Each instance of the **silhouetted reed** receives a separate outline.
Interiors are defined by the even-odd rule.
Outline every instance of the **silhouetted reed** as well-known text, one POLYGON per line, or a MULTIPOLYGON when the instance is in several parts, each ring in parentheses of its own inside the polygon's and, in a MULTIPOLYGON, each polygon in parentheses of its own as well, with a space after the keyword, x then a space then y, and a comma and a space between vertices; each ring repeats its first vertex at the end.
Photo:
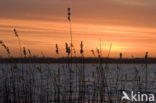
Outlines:
POLYGON ((93 55, 94 57, 95 55, 95 54, 94 50, 91 50, 91 51, 93 55))
POLYGON ((22 58, 22 49, 21 42, 20 38, 16 29, 15 28, 13 29, 15 36, 16 38, 17 36, 19 46, 20 48, 20 54, 22 58))
MULTIPOLYGON (((76 50, 72 41, 71 18, 70 8, 68 8, 68 20, 70 24, 70 28, 71 44, 65 43, 65 52, 67 55, 68 60, 67 64, 62 63, 52 64, 50 62, 43 64, 41 63, 37 64, 33 63, 29 64, 21 63, 6 64, 8 65, 3 64, 0 67, 0 79, 1 77, 0 84, 1 82, 0 89, 3 91, 0 94, 0 102, 5 103, 121 103, 122 90, 130 91, 128 90, 130 89, 125 87, 126 83, 128 86, 130 80, 134 87, 134 91, 141 91, 144 86, 146 87, 144 92, 154 92, 149 89, 150 87, 148 79, 147 62, 145 66, 146 68, 145 74, 146 72, 145 78, 141 78, 142 71, 139 71, 137 67, 134 68, 135 73, 133 78, 128 78, 132 75, 127 73, 129 72, 122 73, 122 67, 118 64, 113 64, 115 65, 112 70, 107 63, 102 61, 101 40, 100 43, 100 49, 90 50, 96 60, 97 59, 99 63, 93 64, 86 64, 84 60, 85 56, 84 46, 83 41, 81 41, 79 50, 81 61, 80 63, 75 65, 72 61, 72 51, 73 49, 76 57, 76 50), (142 82, 144 85, 141 85, 142 82)), ((15 28, 14 33, 18 40, 20 48, 20 52, 21 56, 28 57, 28 56, 32 57, 31 51, 25 47, 23 47, 23 53, 21 43, 19 36, 15 28)), ((5 45, 3 41, 0 41, 0 45, 7 51, 8 56, 10 56, 10 52, 9 48, 5 45)), ((59 48, 57 43, 55 47, 57 56, 59 55, 59 48)), ((112 46, 111 43, 107 58, 109 58, 112 46)), ((148 59, 148 52, 146 52, 145 57, 145 61, 149 60, 148 59)), ((120 53, 120 61, 122 58, 122 53, 120 53)), ((154 87, 155 82, 153 79, 152 83, 154 87)), ((41 54, 45 57, 42 51, 41 54)))
POLYGON ((58 45, 56 43, 56 54, 58 55, 59 54, 58 45))
POLYGON ((28 49, 29 56, 31 57, 32 55, 31 51, 32 50, 28 49))
POLYGON ((3 41, 0 41, 1 46, 6 50, 8 57, 10 57, 10 52, 9 47, 6 46, 3 41))
POLYGON ((23 54, 26 58, 27 54, 26 49, 27 48, 23 47, 23 54))

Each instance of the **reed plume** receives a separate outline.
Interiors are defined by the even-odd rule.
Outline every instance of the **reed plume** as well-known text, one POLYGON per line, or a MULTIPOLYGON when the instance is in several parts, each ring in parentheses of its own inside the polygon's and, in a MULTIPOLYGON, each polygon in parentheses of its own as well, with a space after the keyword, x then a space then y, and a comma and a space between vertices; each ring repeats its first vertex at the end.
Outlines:
POLYGON ((122 59, 122 53, 120 53, 120 59, 122 59))
POLYGON ((1 46, 6 50, 8 57, 10 57, 10 52, 9 47, 7 47, 3 41, 0 41, 1 46))
POLYGON ((56 44, 56 53, 58 56, 59 53, 58 44, 56 44))
POLYGON ((98 57, 100 57, 100 50, 99 49, 95 49, 97 50, 98 57))
POLYGON ((68 55, 69 56, 71 51, 70 50, 70 46, 68 46, 68 43, 65 43, 66 47, 66 52, 68 55))
POLYGON ((26 56, 27 54, 26 49, 27 48, 23 47, 23 53, 26 58, 26 56))
POLYGON ((17 36, 19 46, 20 48, 20 54, 22 58, 22 49, 21 42, 20 38, 16 29, 15 28, 13 29, 15 36, 16 38, 17 36))
POLYGON ((149 59, 148 58, 148 52, 146 52, 145 56, 145 60, 149 59))
POLYGON ((95 56, 95 53, 93 49, 91 51, 94 56, 95 56))
MULTIPOLYGON (((72 47, 69 47, 70 51, 70 53, 67 54, 70 54, 71 52, 71 59, 72 59, 72 51, 73 45, 72 41, 73 43, 72 32, 71 19, 71 8, 68 8, 68 19, 70 27, 70 32, 71 42, 70 46, 72 47)), ((68 49, 68 51, 69 51, 69 50, 68 49)), ((71 64, 72 64, 72 63, 71 62, 71 64)), ((71 60, 71 61, 72 61, 72 60, 71 60)))
POLYGON ((10 51, 8 46, 6 49, 6 50, 9 57, 10 57, 10 51))
POLYGON ((71 16, 70 10, 72 9, 68 8, 68 20, 71 21, 71 19, 70 14, 71 16))
POLYGON ((80 53, 83 57, 83 41, 81 41, 80 48, 80 53))
POLYGON ((30 56, 32 55, 30 49, 28 49, 28 52, 30 56))
POLYGON ((13 29, 15 30, 13 30, 15 34, 16 37, 19 37, 17 32, 15 28, 13 29))

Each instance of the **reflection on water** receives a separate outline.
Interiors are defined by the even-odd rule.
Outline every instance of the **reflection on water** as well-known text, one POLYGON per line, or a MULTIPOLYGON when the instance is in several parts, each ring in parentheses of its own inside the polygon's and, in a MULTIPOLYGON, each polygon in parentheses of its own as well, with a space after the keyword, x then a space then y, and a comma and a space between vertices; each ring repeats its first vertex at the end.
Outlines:
POLYGON ((64 102, 69 103, 69 102, 82 103, 86 102, 91 103, 98 102, 103 103, 107 102, 112 103, 117 103, 121 102, 122 91, 126 91, 129 92, 133 90, 135 92, 145 92, 156 93, 155 86, 156 86, 155 82, 156 78, 156 64, 151 64, 147 65, 141 64, 107 64, 109 65, 103 64, 71 64, 56 64, 0 64, 0 103, 8 103, 12 102, 17 103, 60 103, 64 102))

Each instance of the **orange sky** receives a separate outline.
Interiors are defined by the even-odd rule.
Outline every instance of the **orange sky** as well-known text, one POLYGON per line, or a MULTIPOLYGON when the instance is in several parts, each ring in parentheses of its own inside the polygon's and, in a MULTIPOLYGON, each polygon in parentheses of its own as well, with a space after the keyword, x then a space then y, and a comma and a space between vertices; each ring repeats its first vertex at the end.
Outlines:
MULTIPOLYGON (((22 45, 23 46, 30 49, 33 55, 37 56, 41 56, 41 51, 45 56, 56 57, 55 50, 55 44, 57 43, 59 47, 60 56, 66 56, 65 51, 65 42, 70 42, 69 27, 67 16, 67 8, 70 6, 72 9, 72 25, 73 37, 74 45, 77 51, 77 55, 80 55, 79 50, 80 46, 80 42, 83 41, 84 43, 85 56, 92 56, 91 49, 99 48, 100 39, 102 46, 101 45, 103 57, 107 57, 111 42, 112 44, 111 57, 118 57, 120 52, 122 52, 124 57, 143 57, 147 50, 152 58, 156 56, 156 18, 155 10, 156 10, 156 0, 84 0, 45 0, 47 1, 39 0, 26 0, 28 1, 20 0, 7 0, 3 1, 0 1, 0 40, 4 41, 6 45, 10 48, 11 55, 15 57, 19 56, 19 48, 18 44, 17 39, 14 35, 13 31, 11 27, 12 26, 16 27, 20 37, 22 45)), ((0 48, 1 56, 5 57, 6 55, 5 51, 1 46, 0 48)))

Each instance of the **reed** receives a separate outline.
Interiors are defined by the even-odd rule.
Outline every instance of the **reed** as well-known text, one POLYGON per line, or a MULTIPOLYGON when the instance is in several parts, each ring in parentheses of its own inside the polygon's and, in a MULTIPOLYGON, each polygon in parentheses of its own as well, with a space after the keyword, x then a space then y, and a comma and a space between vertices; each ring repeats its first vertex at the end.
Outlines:
MULTIPOLYGON (((146 81, 145 86, 145 92, 147 92, 148 84, 148 69, 147 68, 148 64, 146 63, 145 64, 145 83, 146 81)), ((148 52, 146 52, 145 55, 145 61, 147 62, 148 58, 148 52)))
POLYGON ((27 54, 26 49, 27 48, 23 47, 23 54, 26 58, 27 54))
POLYGON ((68 46, 68 43, 65 43, 66 49, 66 54, 67 52, 69 58, 71 51, 70 49, 70 46, 68 46))
POLYGON ((20 54, 22 58, 22 47, 20 38, 18 33, 16 29, 15 28, 13 29, 15 36, 16 37, 17 37, 20 50, 20 54))
POLYGON ((92 49, 91 51, 94 57, 96 56, 94 50, 92 49))
MULTIPOLYGON (((4 68, 3 70, 1 65, 0 68, 0 73, 3 72, 0 76, 3 81, 2 85, 3 84, 0 88, 3 87, 3 96, 1 97, 0 95, 0 100, 1 102, 1 98, 5 98, 3 100, 4 103, 10 102, 17 103, 37 103, 35 102, 42 103, 44 102, 47 103, 53 102, 58 103, 65 103, 63 102, 69 103, 73 102, 78 103, 85 103, 83 102, 92 103, 120 103, 121 95, 122 97, 121 91, 126 91, 127 89, 126 85, 130 83, 129 82, 131 78, 129 78, 130 74, 121 73, 123 68, 119 66, 121 65, 114 66, 111 71, 108 64, 103 65, 103 63, 99 62, 99 63, 95 65, 95 67, 91 66, 91 68, 86 67, 83 61, 84 50, 83 43, 82 41, 80 44, 80 53, 82 56, 82 62, 76 66, 77 65, 73 65, 73 70, 69 69, 70 67, 71 66, 65 67, 64 65, 66 64, 58 64, 63 66, 52 67, 54 66, 50 64, 24 64, 24 66, 20 64, 14 64, 4 68), (88 70, 92 70, 93 68, 93 72, 89 71, 88 70), (89 78, 90 80, 87 79, 89 78)), ((141 83, 147 84, 141 76, 142 71, 136 68, 134 68, 136 74, 134 75, 134 79, 131 80, 133 84, 135 87, 135 91, 140 90, 144 87, 141 83)), ((149 90, 149 85, 147 85, 147 93, 149 90)), ((154 87, 154 85, 155 81, 152 81, 154 87)))
MULTIPOLYGON (((50 64, 50 61, 46 64, 9 64, 0 66, 0 76, 2 85, 0 85, 0 90, 2 90, 2 95, 0 92, 0 102, 5 103, 121 103, 121 95, 122 97, 121 91, 128 90, 123 84, 129 85, 129 80, 128 80, 131 75, 128 74, 128 72, 122 74, 122 68, 119 64, 115 64, 112 71, 108 64, 102 61, 101 42, 100 43, 100 49, 90 50, 95 58, 100 61, 96 64, 93 64, 86 66, 84 59, 85 55, 84 50, 84 44, 81 40, 79 51, 81 60, 80 64, 76 64, 76 65, 72 63, 72 55, 73 49, 76 56, 76 50, 72 41, 71 17, 70 8, 68 8, 68 20, 70 24, 70 32, 71 40, 70 44, 65 43, 65 48, 68 60, 67 67, 66 64, 50 64), (71 60, 69 63, 69 59, 71 60)), ((145 86, 146 88, 145 92, 155 92, 153 91, 149 91, 150 85, 148 85, 148 73, 147 69, 148 67, 146 62, 145 65, 146 69, 145 74, 146 72, 145 78, 141 78, 142 71, 139 71, 135 66, 134 70, 136 74, 135 75, 134 80, 130 78, 135 91, 141 90, 141 88, 145 86), (144 86, 139 84, 143 82, 144 86), (135 83, 132 82, 137 82, 135 83)), ((30 50, 25 47, 22 48, 20 38, 15 28, 14 31, 15 37, 17 37, 20 48, 21 58, 23 54, 25 57, 32 55, 30 50)), ((7 47, 3 41, 0 41, 0 45, 7 51, 8 56, 10 56, 10 52, 9 47, 7 47)), ((55 45, 56 51, 57 56, 60 54, 58 44, 55 45)), ((109 58, 112 46, 112 42, 108 53, 107 58, 109 58)), ((148 52, 146 52, 145 57, 145 61, 149 60, 148 59, 148 52)), ((122 53, 120 53, 120 59, 122 59, 122 53)), ((155 81, 152 81, 154 87, 155 81)), ((44 58, 44 53, 41 53, 43 56, 44 58)))
POLYGON ((56 44, 56 53, 58 56, 59 53, 58 44, 56 44))
POLYGON ((9 47, 7 47, 3 41, 0 41, 1 46, 6 50, 8 57, 10 57, 10 52, 9 47))
POLYGON ((31 51, 32 50, 28 49, 29 56, 31 57, 32 55, 31 51))

